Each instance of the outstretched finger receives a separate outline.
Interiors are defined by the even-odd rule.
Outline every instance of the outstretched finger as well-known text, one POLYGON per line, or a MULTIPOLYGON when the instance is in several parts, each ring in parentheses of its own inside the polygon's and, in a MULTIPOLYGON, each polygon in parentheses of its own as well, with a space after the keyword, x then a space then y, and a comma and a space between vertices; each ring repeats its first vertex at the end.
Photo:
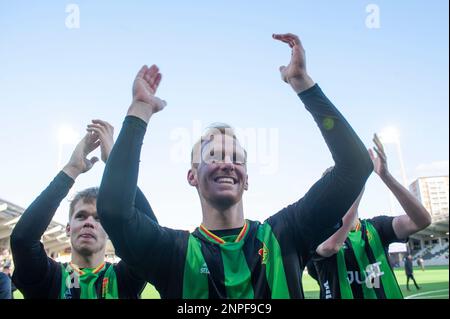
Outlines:
POLYGON ((89 171, 94 165, 99 160, 97 156, 96 158, 95 156, 90 159, 86 159, 84 160, 86 165, 86 170, 84 171, 89 171))
POLYGON ((273 38, 284 42, 286 43, 290 43, 291 41, 294 45, 297 44, 301 44, 301 42, 298 36, 294 34, 290 33, 285 33, 287 34, 272 34, 273 38))
POLYGON ((106 128, 106 127, 100 124, 88 124, 87 128, 90 129, 95 129, 97 133, 98 132, 99 132, 103 134, 106 134, 107 129, 106 128))
POLYGON ((368 151, 370 157, 372 161, 376 161, 374 160, 376 159, 374 154, 373 153, 372 149, 369 148, 368 151))
POLYGON ((286 36, 287 37, 290 39, 295 43, 293 44, 299 44, 301 43, 299 37, 296 35, 291 33, 287 33, 286 36))
POLYGON ((162 74, 160 73, 158 73, 155 78, 153 82, 151 83, 150 84, 151 88, 156 92, 157 88, 158 88, 162 78, 162 74))
POLYGON ((111 130, 113 133, 114 129, 114 128, 109 122, 98 119, 94 119, 93 121, 92 119, 92 123, 97 124, 102 126, 107 130, 111 130))
POLYGON ((288 44, 290 43, 290 39, 289 39, 282 37, 278 37, 274 35, 273 38, 277 40, 281 41, 288 44))
POLYGON ((148 69, 147 65, 143 65, 139 71, 136 77, 140 78, 144 78, 145 73, 148 69))
POLYGON ((374 148, 375 151, 382 160, 384 162, 388 161, 386 159, 386 158, 385 154, 382 152, 381 152, 376 148, 374 148))
POLYGON ((99 161, 98 157, 95 156, 93 157, 89 160, 92 164, 92 165, 99 161))
POLYGON ((159 68, 155 65, 153 65, 146 71, 145 76, 145 80, 149 83, 153 82, 159 72, 159 68))
POLYGON ((377 134, 375 132, 373 140, 374 144, 375 143, 379 150, 383 152, 384 154, 384 148, 381 141, 380 140, 377 134))
POLYGON ((95 136, 96 139, 100 138, 103 134, 103 133, 100 129, 91 127, 92 128, 86 128, 86 130, 90 133, 91 133, 92 136, 95 136))

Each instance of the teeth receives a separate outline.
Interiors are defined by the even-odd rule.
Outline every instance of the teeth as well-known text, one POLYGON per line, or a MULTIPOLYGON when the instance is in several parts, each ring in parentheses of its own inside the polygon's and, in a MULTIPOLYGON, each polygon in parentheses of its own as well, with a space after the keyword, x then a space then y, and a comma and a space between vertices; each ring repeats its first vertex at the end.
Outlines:
POLYGON ((216 182, 221 183, 225 183, 234 184, 234 180, 232 178, 222 177, 221 177, 217 179, 216 178, 216 182))

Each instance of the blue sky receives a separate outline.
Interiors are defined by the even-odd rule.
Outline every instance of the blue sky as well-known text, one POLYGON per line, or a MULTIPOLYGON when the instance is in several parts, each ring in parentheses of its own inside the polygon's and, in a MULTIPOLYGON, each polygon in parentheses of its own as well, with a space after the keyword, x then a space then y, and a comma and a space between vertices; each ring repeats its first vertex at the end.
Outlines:
MULTIPOLYGON (((157 95, 169 102, 166 109, 151 119, 142 154, 139 183, 163 225, 178 228, 193 228, 201 222, 200 204, 195 190, 186 183, 189 149, 197 137, 199 128, 218 121, 256 133, 257 146, 247 146, 255 161, 249 165, 250 188, 244 198, 246 218, 262 220, 301 197, 333 162, 316 125, 293 91, 280 80, 278 67, 289 62, 290 48, 271 39, 271 33, 293 32, 299 35, 306 50, 309 73, 344 115, 367 146, 372 146, 372 135, 388 126, 396 126, 399 132, 404 162, 409 183, 419 176, 448 174, 449 95, 448 90, 448 1, 232 1, 129 1, 120 3, 109 1, 0 1, 0 164, 0 197, 26 208, 58 172, 58 128, 65 123, 83 135, 85 125, 93 118, 105 119, 115 126, 117 136, 131 99, 131 84, 141 64, 158 64, 164 77, 157 95), (80 11, 80 27, 72 30, 66 26, 66 5, 77 4, 80 11), (366 7, 370 4, 378 5, 380 28, 368 28, 366 7), (184 158, 173 158, 176 153, 184 153, 184 158), (179 132, 187 133, 181 144, 179 132)), ((391 213, 388 192, 375 174, 370 177, 361 206, 362 217, 391 213)), ((101 162, 77 181, 72 191, 99 184, 104 166, 101 162)), ((399 160, 394 145, 386 145, 391 171, 400 179, 399 160)), ((58 221, 66 223, 68 206, 65 200, 56 215, 58 221)), ((61 154, 65 162, 69 159, 73 145, 64 145, 61 154)), ((401 213, 401 208, 396 204, 393 214, 401 213)))

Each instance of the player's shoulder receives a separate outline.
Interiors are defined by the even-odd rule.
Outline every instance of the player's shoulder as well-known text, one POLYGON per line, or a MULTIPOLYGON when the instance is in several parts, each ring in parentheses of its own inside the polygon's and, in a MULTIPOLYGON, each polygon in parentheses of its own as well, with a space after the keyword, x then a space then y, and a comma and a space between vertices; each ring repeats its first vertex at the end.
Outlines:
POLYGON ((361 220, 364 222, 368 222, 375 226, 377 226, 381 224, 385 224, 392 223, 392 221, 394 218, 393 216, 383 215, 378 215, 373 217, 361 220))

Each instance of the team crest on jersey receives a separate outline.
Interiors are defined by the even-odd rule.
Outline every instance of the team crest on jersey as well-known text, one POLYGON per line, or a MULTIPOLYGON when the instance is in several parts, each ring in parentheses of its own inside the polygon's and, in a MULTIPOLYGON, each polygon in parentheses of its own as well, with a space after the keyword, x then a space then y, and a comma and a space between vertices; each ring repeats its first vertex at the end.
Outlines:
POLYGON ((207 265, 206 262, 205 262, 200 269, 200 274, 205 274, 209 275, 210 273, 207 265))
POLYGON ((264 246, 260 249, 259 249, 258 253, 262 258, 261 264, 262 262, 262 264, 266 264, 267 262, 269 251, 266 245, 265 244, 264 242, 263 245, 264 246))

